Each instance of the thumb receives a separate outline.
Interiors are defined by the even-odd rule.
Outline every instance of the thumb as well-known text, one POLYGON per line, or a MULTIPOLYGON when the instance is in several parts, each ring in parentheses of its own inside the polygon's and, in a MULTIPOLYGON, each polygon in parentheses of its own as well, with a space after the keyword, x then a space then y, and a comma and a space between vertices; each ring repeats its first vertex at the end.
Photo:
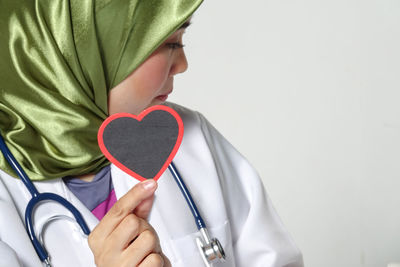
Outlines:
POLYGON ((154 192, 152 195, 147 198, 143 200, 142 201, 133 211, 134 214, 139 217, 143 219, 147 220, 148 217, 153 205, 154 199, 154 192))

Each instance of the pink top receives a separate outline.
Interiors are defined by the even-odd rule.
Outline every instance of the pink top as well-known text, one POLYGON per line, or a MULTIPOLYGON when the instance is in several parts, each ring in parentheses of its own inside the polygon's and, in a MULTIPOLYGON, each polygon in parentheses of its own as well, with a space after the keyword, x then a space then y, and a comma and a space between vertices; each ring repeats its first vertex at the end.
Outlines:
POLYGON ((108 196, 107 199, 102 202, 95 208, 91 211, 100 221, 108 211, 109 211, 116 201, 116 197, 114 189, 112 189, 112 190, 108 196))

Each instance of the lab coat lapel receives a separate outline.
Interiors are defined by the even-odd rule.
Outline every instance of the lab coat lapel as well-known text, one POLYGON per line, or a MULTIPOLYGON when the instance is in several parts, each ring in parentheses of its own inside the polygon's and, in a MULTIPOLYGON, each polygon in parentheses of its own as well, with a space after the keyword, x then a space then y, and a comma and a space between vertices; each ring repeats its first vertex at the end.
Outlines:
POLYGON ((129 191, 132 187, 136 185, 139 181, 131 177, 131 176, 120 169, 113 164, 111 164, 111 176, 117 200, 118 199, 119 199, 129 191))

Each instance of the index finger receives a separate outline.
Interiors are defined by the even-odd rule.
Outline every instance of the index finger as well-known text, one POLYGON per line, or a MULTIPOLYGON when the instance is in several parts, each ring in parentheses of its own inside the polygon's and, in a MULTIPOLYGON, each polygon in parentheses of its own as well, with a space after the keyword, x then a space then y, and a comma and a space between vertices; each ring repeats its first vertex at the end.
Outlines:
POLYGON ((137 184, 115 203, 111 209, 107 213, 96 227, 96 232, 102 234, 102 239, 106 238, 119 224, 128 214, 132 213, 135 208, 143 201, 151 196, 155 191, 157 187, 156 180, 150 179, 143 182, 137 184))

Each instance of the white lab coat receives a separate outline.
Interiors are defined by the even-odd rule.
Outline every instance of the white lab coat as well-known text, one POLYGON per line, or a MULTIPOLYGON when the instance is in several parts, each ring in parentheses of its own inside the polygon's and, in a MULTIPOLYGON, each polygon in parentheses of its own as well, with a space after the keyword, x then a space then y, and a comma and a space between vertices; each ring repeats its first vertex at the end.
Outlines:
MULTIPOLYGON (((226 262, 214 264, 213 267, 303 267, 302 256, 273 208, 257 173, 252 167, 201 114, 175 104, 169 103, 181 116, 185 127, 183 140, 180 148, 173 161, 181 174, 207 225, 211 236, 219 239, 223 246, 226 254, 226 262)), ((163 251, 170 260, 173 267, 204 267, 194 239, 198 234, 193 217, 171 174, 167 170, 160 178, 153 207, 149 217, 149 222, 158 233, 163 251)), ((24 225, 24 213, 30 194, 19 179, 15 179, 0 170, 0 266, 42 266, 26 233, 24 225)), ((86 238, 81 235, 74 224, 66 220, 53 221, 44 231, 44 241, 54 267, 95 266, 92 253, 88 246, 86 238)), ((52 192, 60 195, 70 201, 82 214, 91 230, 99 221, 70 191, 60 178, 47 181, 33 182, 40 192, 52 192)), ((138 182, 112 164, 111 173, 117 200, 138 182)), ((70 215, 68 211, 58 204, 50 202, 39 206, 34 213, 36 230, 51 216, 61 214, 70 215)))

